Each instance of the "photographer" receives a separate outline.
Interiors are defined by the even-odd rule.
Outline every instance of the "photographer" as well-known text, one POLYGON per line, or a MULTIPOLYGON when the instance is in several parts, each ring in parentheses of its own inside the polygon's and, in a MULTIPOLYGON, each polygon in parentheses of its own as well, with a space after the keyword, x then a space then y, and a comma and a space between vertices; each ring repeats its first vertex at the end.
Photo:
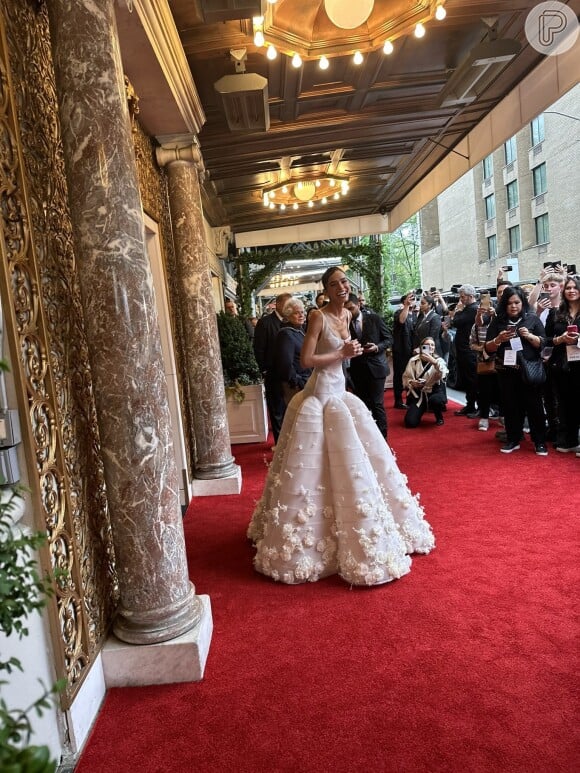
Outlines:
POLYGON ((404 421, 406 428, 416 428, 419 424, 424 413, 428 410, 434 411, 436 425, 444 425, 443 413, 445 409, 447 400, 445 388, 443 381, 447 375, 448 370, 444 360, 436 354, 434 340, 430 337, 425 337, 420 344, 419 352, 410 359, 403 375, 403 383, 407 391, 407 410, 404 421))

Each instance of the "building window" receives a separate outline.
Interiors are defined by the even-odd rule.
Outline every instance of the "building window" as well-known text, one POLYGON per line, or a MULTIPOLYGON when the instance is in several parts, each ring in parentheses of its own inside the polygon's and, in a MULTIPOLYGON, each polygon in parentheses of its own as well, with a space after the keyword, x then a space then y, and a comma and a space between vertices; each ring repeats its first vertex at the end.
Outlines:
POLYGON ((514 136, 504 143, 505 161, 506 165, 514 162, 517 158, 516 139, 514 136))
POLYGON ((497 258, 497 236, 495 235, 487 237, 488 256, 489 260, 497 258))
POLYGON ((533 186, 534 196, 537 196, 547 191, 546 172, 546 165, 547 164, 543 163, 536 167, 532 170, 533 180, 533 186))
POLYGON ((495 196, 496 195, 492 194, 484 198, 485 205, 486 219, 489 220, 495 218, 496 214, 495 203, 495 196))
POLYGON ((508 209, 512 209, 518 206, 519 202, 518 183, 516 179, 506 186, 507 199, 507 203, 508 209))
POLYGON ((548 214, 546 213, 534 219, 535 224, 536 244, 540 245, 543 244, 547 244, 549 241, 549 229, 548 214))
POLYGON ((515 253, 520 251, 521 245, 520 226, 516 225, 508 230, 510 250, 511 253, 515 253))
POLYGON ((531 142, 533 147, 541 143, 544 139, 544 116, 540 115, 531 122, 531 142))
POLYGON ((493 173, 493 157, 491 154, 483 159, 483 176, 484 180, 492 179, 493 173))

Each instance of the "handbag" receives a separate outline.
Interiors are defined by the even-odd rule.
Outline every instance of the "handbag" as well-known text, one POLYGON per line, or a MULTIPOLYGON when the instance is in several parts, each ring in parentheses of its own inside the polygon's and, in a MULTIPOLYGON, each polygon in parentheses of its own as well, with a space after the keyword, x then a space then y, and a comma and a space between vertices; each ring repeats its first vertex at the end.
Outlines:
POLYGON ((546 380, 546 373, 544 365, 541 359, 528 360, 524 358, 522 352, 518 352, 518 362, 520 366, 522 381, 529 385, 542 385, 546 380))
POLYGON ((484 360, 477 360, 477 374, 480 375, 492 374, 496 372, 495 362, 495 358, 484 360))

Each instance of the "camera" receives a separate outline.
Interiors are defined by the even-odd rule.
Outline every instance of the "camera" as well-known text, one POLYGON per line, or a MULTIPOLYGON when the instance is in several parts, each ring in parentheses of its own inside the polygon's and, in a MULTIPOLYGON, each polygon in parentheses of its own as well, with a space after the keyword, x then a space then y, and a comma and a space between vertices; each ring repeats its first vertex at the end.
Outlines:
POLYGON ((426 345, 421 346, 421 351, 425 353, 429 353, 431 352, 431 348, 429 345, 425 344, 426 345))
POLYGON ((505 272, 510 272, 513 270, 513 266, 502 266, 502 271, 505 272))

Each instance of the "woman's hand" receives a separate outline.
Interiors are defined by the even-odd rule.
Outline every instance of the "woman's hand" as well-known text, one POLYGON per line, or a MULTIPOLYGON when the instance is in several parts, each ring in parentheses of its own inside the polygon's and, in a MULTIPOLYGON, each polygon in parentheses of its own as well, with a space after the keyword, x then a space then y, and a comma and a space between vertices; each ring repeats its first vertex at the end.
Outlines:
POLYGON ((414 389, 420 389, 425 383, 425 379, 411 379, 409 382, 410 386, 414 389))
POLYGON ((434 356, 430 354, 426 353, 422 352, 424 353, 421 353, 421 360, 425 362, 427 362, 433 365, 437 365, 437 358, 434 356))
POLYGON ((360 343, 357 339, 348 339, 344 344, 341 350, 343 360, 344 359, 351 359, 355 357, 359 356, 363 353, 363 349, 360 343))
POLYGON ((535 334, 531 333, 527 328, 522 326, 518 329, 518 333, 521 338, 526 340, 530 343, 535 347, 540 346, 541 342, 541 338, 535 334))
POLYGON ((579 332, 573 333, 565 332, 559 336, 555 336, 553 340, 554 345, 558 345, 562 344, 567 345, 576 345, 578 342, 579 332))

